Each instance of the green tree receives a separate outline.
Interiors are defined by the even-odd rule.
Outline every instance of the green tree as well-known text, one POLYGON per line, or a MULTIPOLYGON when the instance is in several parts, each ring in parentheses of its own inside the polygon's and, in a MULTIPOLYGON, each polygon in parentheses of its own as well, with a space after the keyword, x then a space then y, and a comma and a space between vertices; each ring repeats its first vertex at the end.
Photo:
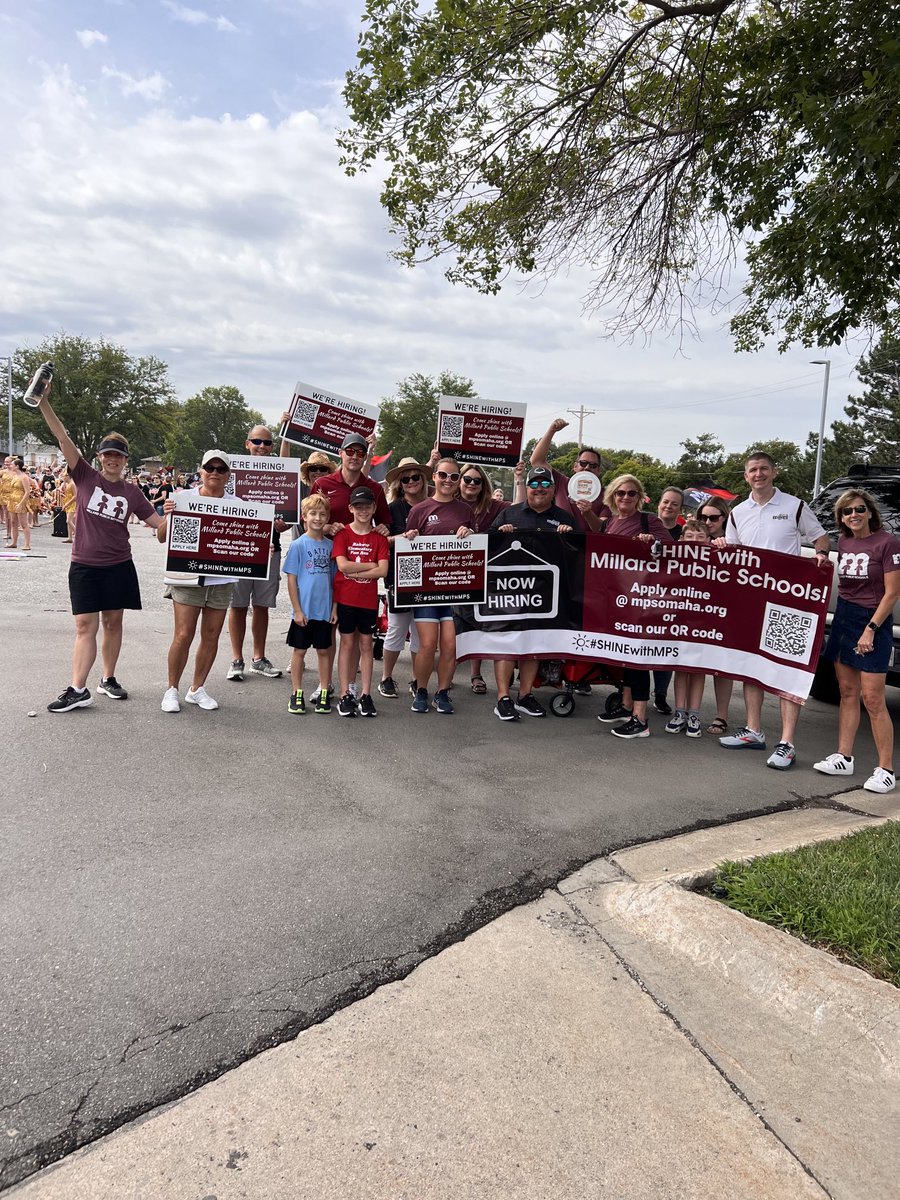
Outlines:
POLYGON ((857 326, 896 328, 900 290, 900 207, 896 202, 900 101, 900 43, 893 0, 806 0, 793 4, 739 0, 646 0, 630 5, 618 0, 437 0, 428 11, 416 0, 367 0, 356 70, 349 72, 344 94, 353 124, 339 138, 348 175, 388 162, 382 202, 400 240, 397 257, 409 263, 450 255, 449 278, 486 292, 497 292, 510 271, 550 273, 577 263, 593 271, 592 307, 609 314, 607 328, 624 332, 688 320, 692 303, 718 299, 734 254, 744 245, 749 269, 743 307, 731 324, 739 348, 755 348, 773 332, 786 344, 829 345, 857 326))
POLYGON ((427 462, 435 442, 437 431, 438 400, 441 395, 472 397, 477 395, 472 380, 443 370, 436 378, 416 372, 400 381, 393 396, 385 397, 381 402, 376 449, 379 454, 394 450, 394 463, 404 456, 414 456, 421 462, 427 462))
POLYGON ((227 453, 237 453, 244 450, 247 432, 253 425, 264 423, 261 413, 248 407, 243 394, 235 386, 207 386, 186 401, 181 409, 178 426, 166 446, 167 460, 177 466, 192 467, 198 463, 206 450, 213 448, 221 449, 227 453))
POLYGON ((812 471, 806 458, 796 443, 778 439, 755 442, 741 452, 728 455, 718 473, 717 480, 722 486, 744 498, 749 494, 749 487, 744 478, 745 462, 753 451, 761 451, 767 454, 774 460, 779 472, 775 485, 786 493, 808 499, 812 478, 812 471))
POLYGON ((886 336, 879 341, 868 356, 864 356, 857 365, 857 374, 865 389, 860 397, 848 397, 845 409, 848 418, 846 432, 847 438, 854 446, 861 457, 873 462, 896 463, 900 438, 900 337, 886 336))
POLYGON ((683 452, 674 467, 673 477, 679 480, 679 486, 690 485, 706 478, 716 481, 725 459, 725 448, 712 433, 703 433, 692 439, 686 439, 680 443, 683 452))
MULTIPOLYGON (((132 465, 160 449, 175 427, 178 408, 164 362, 152 356, 133 357, 122 347, 104 340, 60 333, 32 348, 18 349, 14 355, 13 378, 14 394, 21 395, 38 365, 49 358, 54 364, 52 403, 78 448, 89 458, 104 434, 116 430, 129 438, 132 465)), ((43 419, 38 411, 20 404, 14 406, 14 432, 18 438, 29 432, 45 441, 49 436, 43 419)))

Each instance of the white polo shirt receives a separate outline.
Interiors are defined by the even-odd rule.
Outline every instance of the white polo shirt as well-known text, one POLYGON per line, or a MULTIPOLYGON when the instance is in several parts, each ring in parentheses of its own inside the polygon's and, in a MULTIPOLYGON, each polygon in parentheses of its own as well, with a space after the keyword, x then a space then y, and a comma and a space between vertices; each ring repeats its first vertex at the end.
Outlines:
POLYGON ((728 543, 778 551, 799 556, 802 540, 814 542, 826 532, 807 504, 797 498, 785 494, 776 488, 773 495, 766 503, 761 505, 751 496, 733 509, 726 524, 725 536, 728 543))

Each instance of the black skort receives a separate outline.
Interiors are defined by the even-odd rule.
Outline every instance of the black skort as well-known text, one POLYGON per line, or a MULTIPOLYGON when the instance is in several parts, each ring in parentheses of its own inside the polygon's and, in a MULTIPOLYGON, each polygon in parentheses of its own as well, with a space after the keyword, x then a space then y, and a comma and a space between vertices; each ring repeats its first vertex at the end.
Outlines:
POLYGON ((68 578, 72 611, 74 615, 126 609, 142 609, 138 577, 133 561, 130 559, 124 562, 108 566, 92 566, 74 562, 70 563, 68 578))

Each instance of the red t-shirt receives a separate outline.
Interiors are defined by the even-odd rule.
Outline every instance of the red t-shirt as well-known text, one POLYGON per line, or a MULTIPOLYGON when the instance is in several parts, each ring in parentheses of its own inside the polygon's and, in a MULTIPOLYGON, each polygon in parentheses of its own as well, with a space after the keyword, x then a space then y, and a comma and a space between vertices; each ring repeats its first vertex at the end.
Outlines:
POLYGON ((338 523, 349 525, 354 519, 348 505, 350 495, 356 487, 366 487, 372 492, 375 503, 374 525, 383 524, 389 528, 391 521, 390 513, 384 491, 381 485, 362 474, 352 487, 346 483, 340 468, 335 472, 325 476, 319 476, 311 487, 310 494, 322 493, 328 497, 331 506, 330 523, 338 523))
MULTIPOLYGON (((336 560, 340 557, 356 562, 375 563, 389 559, 390 553, 388 540, 384 536, 373 531, 365 534, 357 534, 347 525, 335 535, 331 557, 336 560)), ((378 609, 378 579, 360 580, 346 576, 338 568, 334 580, 334 598, 336 603, 367 609, 378 609)))
POLYGON ((70 474, 76 488, 76 525, 71 561, 90 566, 110 566, 129 561, 132 557, 128 529, 128 519, 133 512, 143 521, 154 515, 154 508, 138 486, 125 482, 110 483, 81 456, 70 474))
POLYGON ((441 502, 432 498, 418 503, 411 510, 407 518, 406 531, 417 530, 421 534, 431 536, 456 534, 460 527, 465 526, 474 531, 476 522, 475 514, 468 503, 459 499, 441 502))
POLYGON ((884 575, 900 568, 900 539, 883 529, 865 538, 840 536, 838 546, 838 593, 841 598, 864 608, 873 610, 877 608, 885 592, 884 575))

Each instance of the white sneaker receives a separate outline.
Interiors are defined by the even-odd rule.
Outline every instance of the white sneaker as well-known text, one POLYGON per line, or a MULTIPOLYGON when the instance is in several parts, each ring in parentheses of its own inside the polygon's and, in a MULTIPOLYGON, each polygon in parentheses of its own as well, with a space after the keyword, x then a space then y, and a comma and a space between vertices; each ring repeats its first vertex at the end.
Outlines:
POLYGON ((218 708, 218 702, 208 694, 203 686, 193 690, 189 689, 186 693, 185 700, 188 703, 195 704, 206 710, 213 710, 218 708))
POLYGON ((181 708, 178 689, 174 686, 168 688, 164 694, 161 704, 161 708, 163 712, 179 712, 181 708))
POLYGON ((873 773, 870 777, 863 785, 864 789, 870 792, 879 793, 886 793, 895 789, 896 781, 894 773, 876 766, 873 773))
POLYGON ((854 774, 854 756, 846 757, 840 753, 832 753, 822 760, 813 764, 813 769, 823 774, 835 776, 841 775, 850 776, 854 774))

